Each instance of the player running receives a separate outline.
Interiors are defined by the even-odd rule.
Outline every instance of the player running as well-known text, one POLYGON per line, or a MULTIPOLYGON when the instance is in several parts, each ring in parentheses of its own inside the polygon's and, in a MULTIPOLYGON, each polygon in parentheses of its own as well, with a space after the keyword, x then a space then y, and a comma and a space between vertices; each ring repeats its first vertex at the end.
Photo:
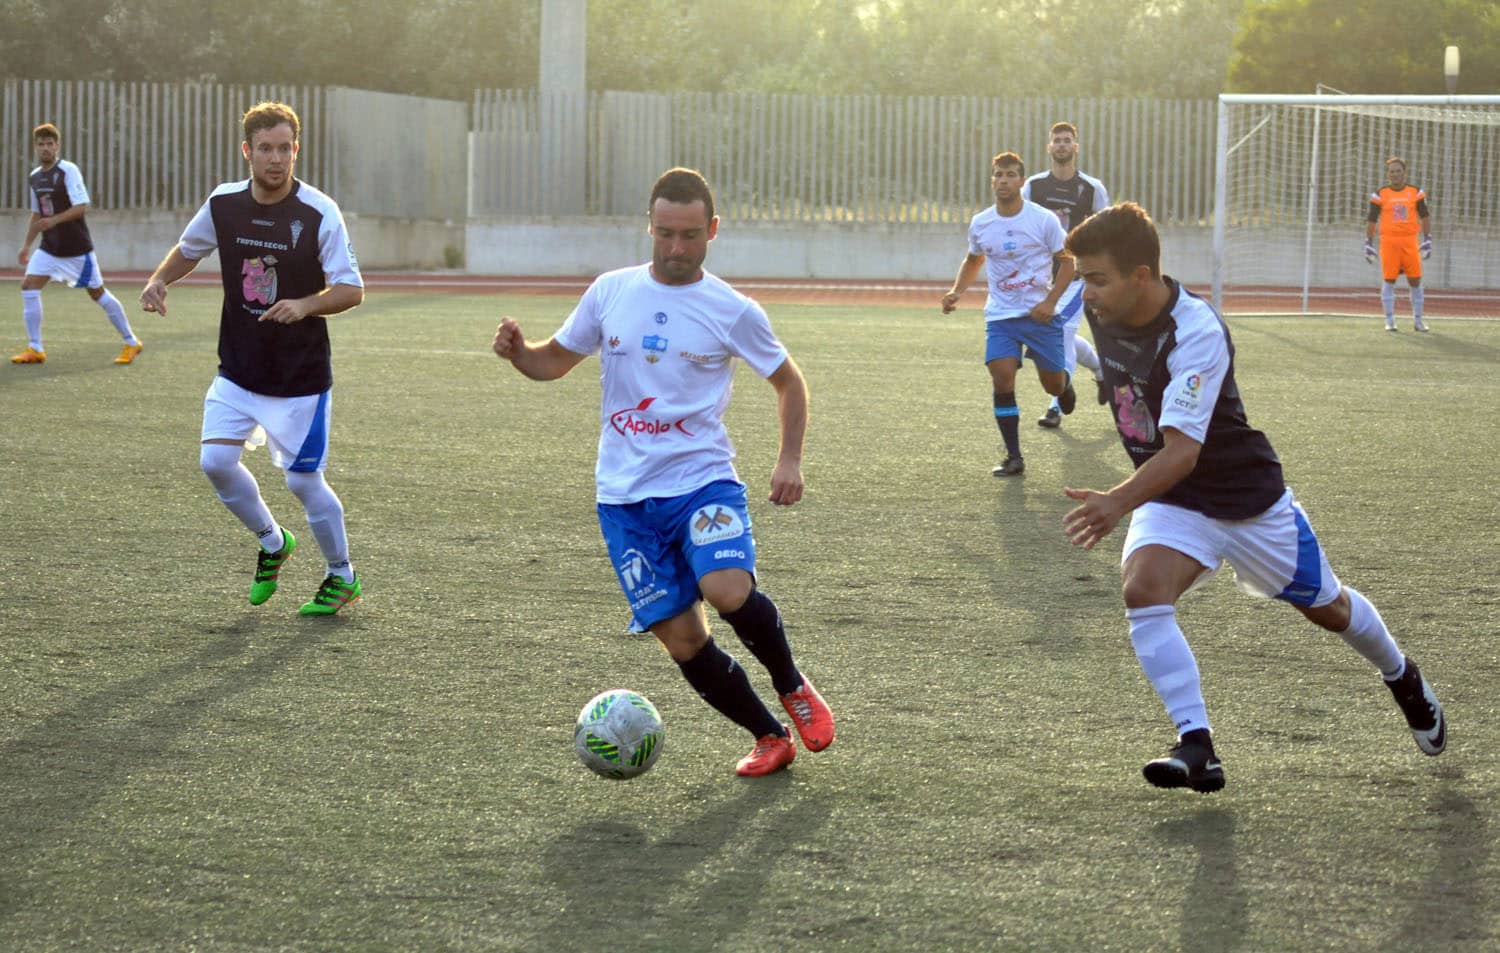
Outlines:
POLYGON ((596 473, 599 521, 611 561, 633 612, 633 628, 655 634, 693 689, 716 710, 755 736, 754 748, 735 768, 743 776, 766 775, 791 765, 797 750, 786 728, 760 700, 742 667, 710 637, 703 602, 709 602, 766 670, 804 745, 819 752, 835 740, 835 718, 822 697, 795 664, 779 610, 757 584, 747 491, 732 466, 733 451, 723 421, 737 357, 777 390, 781 441, 769 499, 773 504, 791 506, 803 497, 801 463, 809 396, 801 371, 773 332, 762 307, 701 267, 718 225, 711 189, 698 172, 677 167, 662 174, 651 190, 647 211, 653 250, 651 263, 609 272, 596 279, 556 335, 540 343, 527 342, 514 318, 502 318, 493 342, 494 352, 532 380, 556 380, 595 352, 601 352, 602 409, 596 473))
POLYGON ((1097 214, 1070 233, 1067 243, 1085 283, 1087 317, 1103 364, 1118 431, 1136 469, 1130 477, 1107 492, 1067 488, 1065 494, 1080 504, 1064 516, 1064 529, 1074 544, 1090 549, 1130 515, 1122 562, 1123 593, 1132 644, 1141 666, 1166 707, 1180 737, 1167 755, 1146 764, 1142 773, 1154 786, 1212 792, 1224 787, 1224 773, 1212 741, 1197 664, 1174 615, 1177 600, 1228 562, 1246 593, 1288 601, 1310 621, 1336 634, 1380 671, 1422 752, 1436 756, 1445 749, 1445 715, 1429 684, 1394 641, 1374 605, 1335 576, 1303 510, 1284 483, 1280 461, 1264 434, 1249 425, 1234 376, 1234 347, 1227 327, 1211 307, 1159 271, 1160 244, 1154 223, 1140 206, 1125 202, 1097 214))
POLYGON ((950 290, 940 301, 943 313, 950 313, 983 266, 987 270, 988 293, 985 305, 986 335, 985 362, 992 378, 993 410, 1007 454, 991 473, 998 478, 1023 474, 1024 463, 1019 440, 1019 410, 1015 392, 1017 372, 1026 354, 1035 362, 1040 382, 1047 393, 1058 396, 1063 413, 1071 413, 1077 399, 1068 378, 1062 318, 1057 313, 1058 300, 1074 276, 1074 263, 1063 250, 1065 234, 1056 215, 1022 197, 1025 169, 1020 156, 1010 151, 993 156, 991 181, 996 203, 973 216, 968 233, 968 250, 950 290))
POLYGON ((1380 238, 1379 256, 1384 282, 1381 293, 1387 331, 1397 331, 1394 313, 1395 283, 1400 274, 1405 273, 1413 312, 1414 330, 1421 333, 1429 330, 1423 319, 1424 293, 1422 286, 1422 261, 1430 256, 1432 249, 1429 214, 1425 192, 1407 183, 1407 166, 1404 159, 1392 157, 1385 162, 1389 183, 1371 195, 1367 218, 1366 237, 1363 251, 1367 262, 1374 263, 1376 256, 1374 240, 1378 230, 1380 238))
MULTIPOLYGON (((1071 122, 1061 121, 1053 124, 1049 132, 1050 170, 1032 175, 1022 186, 1022 197, 1056 214, 1064 233, 1110 204, 1107 190, 1101 181, 1078 170, 1077 161, 1079 146, 1076 127, 1071 122)), ((1103 405, 1107 400, 1097 355, 1089 342, 1077 336, 1083 320, 1082 281, 1076 277, 1064 292, 1059 304, 1059 315, 1066 320, 1063 326, 1066 368, 1070 381, 1077 365, 1081 364, 1091 370, 1095 379, 1098 402, 1103 405)), ((1059 398, 1054 396, 1048 409, 1036 423, 1045 428, 1059 428, 1063 414, 1059 398)))
POLYGON ((281 569, 298 543, 271 515, 255 479, 240 457, 245 448, 269 442, 274 462, 283 469, 287 486, 303 505, 309 526, 327 563, 327 573, 315 596, 298 610, 303 615, 332 615, 361 596, 363 589, 350 560, 342 503, 325 480, 331 420, 331 358, 326 316, 341 313, 363 302, 363 283, 340 210, 331 198, 293 177, 301 123, 289 105, 267 102, 253 107, 243 116, 242 154, 250 168, 251 178, 215 188, 153 275, 140 296, 144 310, 165 315, 168 286, 192 272, 202 258, 218 248, 224 291, 219 338, 219 372, 205 397, 200 464, 224 505, 256 536, 261 546, 248 601, 259 606, 276 592, 281 569))
POLYGON ((78 165, 59 157, 60 133, 56 126, 46 122, 33 129, 33 145, 39 164, 30 174, 28 181, 31 211, 27 232, 17 255, 17 263, 26 269, 21 286, 24 323, 29 343, 25 350, 11 357, 12 364, 44 364, 46 357, 41 330, 43 315, 41 289, 53 278, 75 288, 85 288, 90 298, 98 304, 123 339, 123 347, 114 364, 131 364, 144 347, 132 330, 122 304, 105 288, 85 218, 91 200, 78 165), (39 235, 40 248, 33 253, 30 248, 39 235))

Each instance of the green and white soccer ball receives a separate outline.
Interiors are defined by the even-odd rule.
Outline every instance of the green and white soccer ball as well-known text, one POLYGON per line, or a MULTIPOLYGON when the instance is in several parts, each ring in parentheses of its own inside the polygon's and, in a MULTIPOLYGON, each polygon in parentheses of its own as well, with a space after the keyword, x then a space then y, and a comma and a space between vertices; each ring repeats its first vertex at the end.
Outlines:
POLYGON ((598 694, 584 706, 578 717, 575 729, 575 747, 581 762, 598 775, 614 779, 632 778, 649 770, 659 755, 664 739, 664 726, 656 707, 642 695, 625 689, 614 689, 598 694))

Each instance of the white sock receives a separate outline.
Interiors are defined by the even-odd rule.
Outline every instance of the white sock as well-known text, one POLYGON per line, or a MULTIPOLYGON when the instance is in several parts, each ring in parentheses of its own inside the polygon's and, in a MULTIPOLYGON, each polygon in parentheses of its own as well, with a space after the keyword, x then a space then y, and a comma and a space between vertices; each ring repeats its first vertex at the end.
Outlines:
POLYGON ((1421 322, 1424 310, 1424 286, 1418 286, 1413 288, 1409 288, 1409 293, 1415 322, 1421 322))
POLYGON ((1344 589, 1350 601, 1350 625, 1344 632, 1338 633, 1343 640, 1362 656, 1380 669, 1383 677, 1388 680, 1393 680, 1401 675, 1404 669, 1404 655, 1390 634, 1376 608, 1358 591, 1346 585, 1344 589))
POLYGON ((1075 356, 1077 365, 1081 365, 1091 370, 1096 381, 1102 379, 1102 373, 1099 358, 1091 343, 1079 336, 1075 341, 1075 356))
POLYGON ((1388 323, 1394 320, 1395 287, 1393 282, 1387 282, 1382 285, 1381 292, 1381 299, 1385 314, 1388 323))
POLYGON ((22 290, 23 304, 23 318, 28 338, 29 346, 38 351, 43 351, 41 332, 41 328, 43 312, 40 289, 22 290))
POLYGON ((309 526, 327 562, 329 574, 338 576, 348 583, 356 576, 350 558, 342 505, 320 471, 309 473, 286 471, 286 484, 304 505, 309 526))
POLYGON ((238 445, 201 444, 200 464, 222 503, 256 536, 262 549, 267 552, 275 552, 284 545, 284 534, 261 497, 257 481, 241 460, 242 447, 238 445))
POLYGON ((134 335, 123 307, 119 301, 106 289, 96 302, 104 311, 110 322, 121 335, 126 344, 135 345, 141 343, 134 335))
POLYGON ((1210 730, 1196 662, 1175 618, 1175 607, 1170 604, 1127 609, 1131 641, 1141 666, 1166 708, 1179 735, 1197 729, 1210 730))

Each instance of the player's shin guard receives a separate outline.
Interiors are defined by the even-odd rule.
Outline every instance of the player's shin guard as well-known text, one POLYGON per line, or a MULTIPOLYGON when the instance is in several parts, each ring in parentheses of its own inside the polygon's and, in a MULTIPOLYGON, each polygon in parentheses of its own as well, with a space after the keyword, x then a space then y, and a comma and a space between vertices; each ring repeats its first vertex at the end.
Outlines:
POLYGON ((677 663, 684 677, 701 698, 730 720, 749 731, 757 738, 785 734, 785 729, 756 694, 745 672, 735 659, 717 646, 710 637, 703 648, 690 660, 677 663))
POLYGON ((123 306, 109 291, 105 290, 96 302, 102 309, 110 322, 127 344, 139 344, 131 328, 123 306))
POLYGON ((1075 365, 1080 365, 1090 370, 1098 378, 1101 367, 1098 355, 1090 342, 1081 337, 1077 337, 1074 342, 1075 352, 1075 365))
POLYGON ((781 616, 773 601, 756 587, 741 607, 729 613, 721 613, 720 617, 732 627, 741 641, 769 673, 778 695, 786 695, 798 690, 803 679, 795 665, 781 616))
POLYGON ((40 289, 22 290, 23 306, 23 319, 30 347, 38 351, 43 351, 41 332, 43 310, 40 289))
POLYGON ((1386 319, 1390 321, 1394 319, 1395 297, 1395 287, 1394 280, 1390 282, 1384 282, 1381 289, 1381 299, 1386 319))
POLYGON ((1011 457, 1021 457, 1019 438, 1019 410, 1014 392, 1004 394, 996 392, 993 396, 993 405, 995 418, 1005 444, 1007 452, 1011 457))
POLYGON ((1198 669, 1190 648, 1175 619, 1175 607, 1170 604, 1127 609, 1131 641, 1140 664, 1166 708, 1180 736, 1195 729, 1209 729, 1198 669))
POLYGON ((1385 678, 1392 679, 1400 675, 1404 664, 1403 653, 1389 632, 1376 608, 1358 591, 1347 585, 1343 587, 1350 601, 1350 621, 1347 629, 1337 634, 1353 649, 1377 667, 1385 678))
POLYGON ((349 549, 344 520, 344 510, 340 501, 326 482, 321 472, 310 473, 286 471, 286 484, 303 505, 309 526, 328 565, 329 574, 338 576, 347 582, 353 580, 355 575, 349 557, 349 549))
POLYGON ((202 444, 200 451, 200 465, 222 503, 262 542, 262 549, 269 551, 279 550, 281 536, 278 525, 262 498, 255 477, 241 462, 242 447, 238 445, 202 444))
POLYGON ((1409 288, 1409 293, 1414 319, 1417 322, 1421 322, 1424 312, 1424 307, 1425 287, 1419 286, 1409 288))

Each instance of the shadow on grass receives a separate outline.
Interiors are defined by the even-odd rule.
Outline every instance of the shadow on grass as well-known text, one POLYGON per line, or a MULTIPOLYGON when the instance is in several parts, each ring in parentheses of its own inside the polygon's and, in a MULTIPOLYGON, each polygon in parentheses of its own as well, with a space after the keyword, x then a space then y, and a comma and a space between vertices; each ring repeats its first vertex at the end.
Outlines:
POLYGON ((1422 873, 1421 864, 1428 863, 1425 882, 1411 892, 1410 902, 1397 935, 1391 939, 1390 949, 1410 950, 1475 948, 1484 939, 1494 940, 1487 932, 1490 915, 1486 874, 1492 844, 1484 816, 1467 796, 1452 791, 1441 794, 1427 812, 1437 818, 1430 849, 1418 852, 1414 843, 1411 874, 1415 877, 1422 873), (1426 854, 1435 854, 1430 861, 1423 860, 1426 854))
POLYGON ((706 809, 665 831, 649 831, 623 820, 592 821, 559 836, 546 851, 543 876, 564 895, 563 907, 537 938, 535 949, 708 949, 741 931, 765 928, 762 916, 773 916, 777 925, 786 926, 777 904, 766 910, 767 897, 783 896, 785 891, 767 885, 775 871, 797 866, 794 857, 830 819, 831 805, 827 799, 802 797, 793 789, 794 777, 786 772, 773 777, 735 782, 742 790, 728 795, 705 794, 706 809))
POLYGON ((1227 951, 1242 948, 1249 926, 1247 896, 1239 881, 1234 835, 1235 819, 1231 812, 1221 809, 1205 809, 1192 816, 1163 822, 1155 827, 1156 836, 1172 844, 1187 846, 1196 853, 1196 864, 1192 880, 1184 897, 1181 924, 1181 950, 1227 951))
POLYGON ((130 775, 172 760, 172 749, 229 698, 261 685, 320 638, 314 630, 272 641, 263 655, 240 665, 262 624, 260 618, 244 617, 230 625, 203 627, 202 635, 211 639, 187 657, 162 668, 117 681, 44 719, 0 748, 0 856, 6 858, 0 876, 0 919, 30 904, 29 891, 49 889, 45 882, 32 882, 39 870, 32 858, 69 845, 79 848, 78 837, 98 803, 117 793, 130 775))

